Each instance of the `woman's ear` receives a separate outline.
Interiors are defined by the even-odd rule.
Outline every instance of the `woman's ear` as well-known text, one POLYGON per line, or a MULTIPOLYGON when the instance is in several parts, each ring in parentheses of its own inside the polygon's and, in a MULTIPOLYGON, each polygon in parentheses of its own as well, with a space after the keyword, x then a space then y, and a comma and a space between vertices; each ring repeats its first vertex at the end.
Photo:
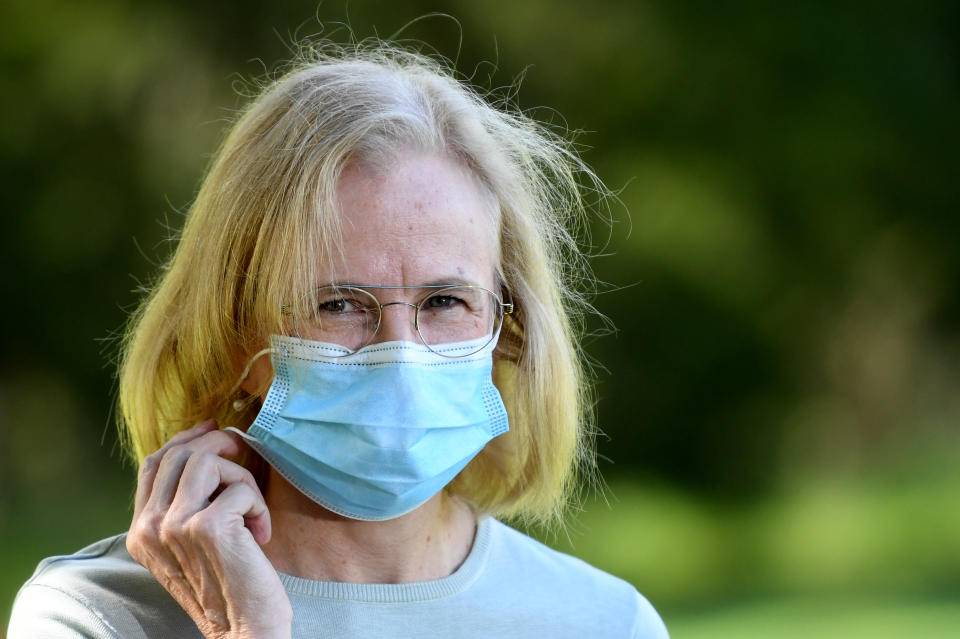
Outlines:
POLYGON ((268 347, 263 347, 256 351, 247 351, 244 355, 244 368, 236 382, 233 391, 242 390, 249 396, 258 395, 264 393, 272 381, 273 373, 269 355, 272 350, 268 347))

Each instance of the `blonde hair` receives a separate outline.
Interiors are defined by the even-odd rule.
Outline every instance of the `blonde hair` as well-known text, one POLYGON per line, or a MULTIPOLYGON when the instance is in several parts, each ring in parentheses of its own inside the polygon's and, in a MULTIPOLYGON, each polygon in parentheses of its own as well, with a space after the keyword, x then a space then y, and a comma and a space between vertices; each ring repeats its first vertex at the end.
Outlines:
POLYGON ((122 350, 119 391, 121 429, 128 452, 138 463, 176 433, 208 417, 246 428, 257 414, 257 401, 239 414, 230 409, 231 393, 250 355, 270 333, 282 332, 281 306, 316 284, 317 255, 331 261, 338 248, 339 229, 335 191, 340 172, 351 158, 380 165, 403 149, 436 151, 460 161, 489 191, 498 208, 500 255, 499 274, 516 307, 506 320, 495 356, 494 378, 508 411, 511 431, 489 443, 446 489, 485 513, 532 522, 557 521, 584 473, 593 469, 589 387, 579 341, 585 305, 581 285, 591 282, 577 240, 585 219, 585 187, 602 194, 602 185, 579 158, 570 142, 512 108, 506 99, 494 108, 439 60, 382 43, 346 48, 327 46, 312 51, 288 73, 272 83, 243 111, 217 152, 186 219, 177 248, 145 302, 132 317, 122 350))

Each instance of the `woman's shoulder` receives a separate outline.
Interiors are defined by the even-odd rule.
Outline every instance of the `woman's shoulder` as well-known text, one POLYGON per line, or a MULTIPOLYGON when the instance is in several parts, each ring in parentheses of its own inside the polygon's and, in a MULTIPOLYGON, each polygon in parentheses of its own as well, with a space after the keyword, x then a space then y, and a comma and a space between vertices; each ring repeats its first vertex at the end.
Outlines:
POLYGON ((491 520, 490 559, 502 569, 516 571, 519 577, 551 583, 566 585, 579 590, 581 594, 602 594, 606 597, 622 597, 630 599, 636 591, 635 587, 622 579, 601 570, 578 558, 551 548, 543 543, 499 521, 491 520))
POLYGON ((568 616, 571 623, 594 624, 600 636, 605 636, 603 629, 613 623, 632 629, 632 634, 618 636, 625 636, 662 639, 668 635, 660 617, 651 604, 628 582, 601 570, 577 558, 553 549, 521 532, 495 520, 491 520, 488 573, 502 584, 510 584, 510 591, 523 594, 524 606, 532 607, 541 606, 554 610, 556 614, 568 616))
POLYGON ((14 603, 9 626, 9 639, 43 636, 79 636, 101 638, 158 636, 151 633, 158 619, 172 619, 178 628, 186 616, 151 574, 130 557, 125 545, 125 535, 121 534, 94 543, 72 554, 51 557, 41 561, 33 575, 20 590, 14 603))
POLYGON ((144 569, 131 558, 125 547, 126 534, 119 534, 93 543, 71 554, 48 557, 42 560, 27 584, 60 584, 65 580, 69 582, 83 581, 94 582, 108 580, 116 574, 134 575, 144 569))
POLYGON ((21 590, 40 589, 56 591, 73 596, 81 600, 88 598, 98 599, 104 594, 135 594, 141 596, 155 594, 159 585, 151 574, 131 557, 126 549, 124 533, 94 543, 72 554, 49 557, 41 561, 34 573, 21 590))

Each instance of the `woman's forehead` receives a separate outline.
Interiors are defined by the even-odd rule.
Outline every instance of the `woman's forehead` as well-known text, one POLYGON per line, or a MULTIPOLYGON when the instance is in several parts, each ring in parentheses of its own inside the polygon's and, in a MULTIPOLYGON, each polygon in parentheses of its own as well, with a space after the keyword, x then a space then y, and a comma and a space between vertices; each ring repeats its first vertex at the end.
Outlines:
POLYGON ((496 209, 492 197, 473 175, 460 164, 449 158, 434 153, 413 152, 401 156, 392 166, 375 169, 359 161, 346 166, 338 183, 337 193, 340 209, 341 240, 338 250, 342 256, 340 267, 346 272, 329 274, 336 280, 363 278, 373 284, 418 285, 443 277, 457 276, 457 280, 490 280, 496 267, 498 256, 498 234, 496 209))

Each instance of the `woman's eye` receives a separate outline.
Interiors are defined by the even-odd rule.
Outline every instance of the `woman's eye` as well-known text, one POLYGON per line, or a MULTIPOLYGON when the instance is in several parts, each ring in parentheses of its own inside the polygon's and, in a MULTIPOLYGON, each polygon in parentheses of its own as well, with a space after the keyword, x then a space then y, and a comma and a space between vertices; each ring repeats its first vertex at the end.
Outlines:
POLYGON ((356 306, 348 300, 341 298, 320 302, 318 305, 319 310, 324 313, 344 313, 356 310, 356 306))
POLYGON ((335 300, 322 303, 319 306, 320 310, 327 312, 338 312, 343 310, 345 303, 343 300, 335 300))
POLYGON ((462 301, 455 297, 446 295, 431 296, 427 301, 426 306, 430 308, 450 308, 462 301))

